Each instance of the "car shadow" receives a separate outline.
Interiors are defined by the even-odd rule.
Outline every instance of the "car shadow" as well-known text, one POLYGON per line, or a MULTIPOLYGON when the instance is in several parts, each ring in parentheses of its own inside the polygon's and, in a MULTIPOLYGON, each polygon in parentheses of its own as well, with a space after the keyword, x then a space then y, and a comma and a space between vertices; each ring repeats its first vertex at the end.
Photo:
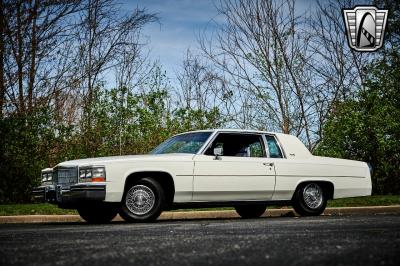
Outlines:
POLYGON ((266 215, 258 218, 252 218, 230 217, 209 217, 203 218, 205 217, 193 218, 163 218, 148 222, 128 222, 124 221, 121 217, 117 216, 114 220, 109 223, 97 224, 90 224, 84 221, 68 222, 52 222, 38 223, 37 225, 70 225, 84 226, 103 225, 109 226, 116 225, 130 225, 139 224, 143 225, 158 224, 163 224, 179 222, 182 223, 188 222, 207 221, 241 221, 264 220, 273 220, 285 218, 301 218, 292 211, 283 214, 279 216, 270 216, 266 215))

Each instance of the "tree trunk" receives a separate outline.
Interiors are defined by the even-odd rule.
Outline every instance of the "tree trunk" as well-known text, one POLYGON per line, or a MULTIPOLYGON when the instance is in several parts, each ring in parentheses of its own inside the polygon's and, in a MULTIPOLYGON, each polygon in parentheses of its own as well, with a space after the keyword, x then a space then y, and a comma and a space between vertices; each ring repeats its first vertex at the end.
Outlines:
POLYGON ((17 48, 18 52, 16 58, 17 67, 18 87, 18 108, 20 113, 25 113, 24 93, 23 82, 23 61, 22 63, 23 55, 23 47, 22 32, 21 9, 21 2, 18 1, 17 6, 17 48))
POLYGON ((31 112, 33 108, 33 94, 35 78, 36 70, 36 62, 37 42, 36 27, 37 27, 36 23, 37 23, 37 14, 39 6, 39 0, 36 0, 32 11, 32 26, 31 47, 30 51, 31 50, 30 54, 31 58, 31 63, 29 71, 29 75, 28 94, 28 108, 29 112, 31 112))
POLYGON ((3 116, 3 108, 5 100, 5 92, 6 86, 5 88, 4 73, 4 37, 5 33, 4 24, 4 15, 3 4, 3 0, 0 0, 0 120, 3 116))

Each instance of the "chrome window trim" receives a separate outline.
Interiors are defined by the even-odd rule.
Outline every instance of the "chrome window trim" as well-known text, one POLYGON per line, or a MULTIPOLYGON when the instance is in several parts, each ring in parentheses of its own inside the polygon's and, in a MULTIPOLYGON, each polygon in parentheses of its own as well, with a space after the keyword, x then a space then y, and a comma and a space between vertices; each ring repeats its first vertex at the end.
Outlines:
MULTIPOLYGON (((281 151, 282 157, 283 158, 273 158, 276 159, 287 159, 286 155, 279 140, 275 134, 264 133, 263 135, 266 136, 269 135, 267 136, 272 136, 275 140, 280 151, 281 151)), ((265 141, 268 151, 269 152, 268 142, 267 141, 267 140, 265 136, 265 141)))
POLYGON ((264 143, 264 147, 266 155, 267 158, 271 158, 270 157, 269 149, 267 141, 265 134, 262 134, 262 138, 264 143))
POLYGON ((285 153, 284 149, 283 149, 280 141, 279 138, 278 139, 276 135, 273 135, 275 139, 277 142, 278 146, 281 151, 283 157, 281 158, 283 159, 287 159, 286 153, 285 153))
MULTIPOLYGON (((172 136, 168 138, 162 142, 157 145, 153 150, 166 141, 177 136, 188 134, 199 133, 210 133, 209 137, 205 140, 203 144, 200 148, 196 153, 185 153, 188 154, 197 155, 201 153, 201 152, 207 144, 210 138, 214 135, 216 131, 214 130, 200 130, 196 131, 192 131, 180 133, 172 136)), ((158 155, 157 154, 153 154, 150 152, 146 154, 158 155)))
POLYGON ((207 140, 205 141, 203 145, 196 154, 196 155, 200 155, 204 153, 204 151, 208 149, 209 146, 212 142, 218 132, 218 131, 213 130, 215 131, 210 131, 211 133, 207 140))
MULTIPOLYGON (((260 137, 262 143, 264 140, 263 133, 254 132, 234 131, 222 131, 224 130, 218 131, 217 130, 209 137, 212 138, 206 141, 208 142, 204 144, 207 144, 202 148, 198 154, 199 155, 204 155, 205 151, 210 147, 216 138, 219 134, 227 134, 246 135, 255 135, 260 137)), ((245 158, 268 158, 267 155, 267 150, 265 147, 265 142, 263 146, 262 144, 264 156, 262 157, 242 157, 245 158)), ((234 156, 228 156, 231 157, 236 157, 234 156)), ((210 155, 205 155, 208 156, 210 155)))

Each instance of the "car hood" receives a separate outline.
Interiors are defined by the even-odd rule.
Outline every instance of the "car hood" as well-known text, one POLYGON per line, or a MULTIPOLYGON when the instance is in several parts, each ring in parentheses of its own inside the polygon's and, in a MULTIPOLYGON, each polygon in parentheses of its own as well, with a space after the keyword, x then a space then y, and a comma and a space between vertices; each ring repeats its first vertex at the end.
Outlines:
POLYGON ((113 162, 121 162, 152 161, 173 161, 192 160, 194 154, 181 154, 175 153, 177 154, 159 154, 137 155, 113 156, 81 159, 66 161, 58 164, 57 166, 79 166, 94 165, 98 165, 105 164, 113 162))

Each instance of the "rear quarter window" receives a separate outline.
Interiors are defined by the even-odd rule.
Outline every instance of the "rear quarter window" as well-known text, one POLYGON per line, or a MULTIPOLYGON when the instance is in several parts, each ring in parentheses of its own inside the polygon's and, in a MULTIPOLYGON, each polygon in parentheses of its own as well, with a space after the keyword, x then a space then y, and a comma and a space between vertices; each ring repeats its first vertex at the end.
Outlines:
POLYGON ((282 151, 281 151, 279 146, 274 136, 266 135, 265 136, 267 141, 268 151, 269 149, 269 154, 270 158, 283 158, 282 151))

